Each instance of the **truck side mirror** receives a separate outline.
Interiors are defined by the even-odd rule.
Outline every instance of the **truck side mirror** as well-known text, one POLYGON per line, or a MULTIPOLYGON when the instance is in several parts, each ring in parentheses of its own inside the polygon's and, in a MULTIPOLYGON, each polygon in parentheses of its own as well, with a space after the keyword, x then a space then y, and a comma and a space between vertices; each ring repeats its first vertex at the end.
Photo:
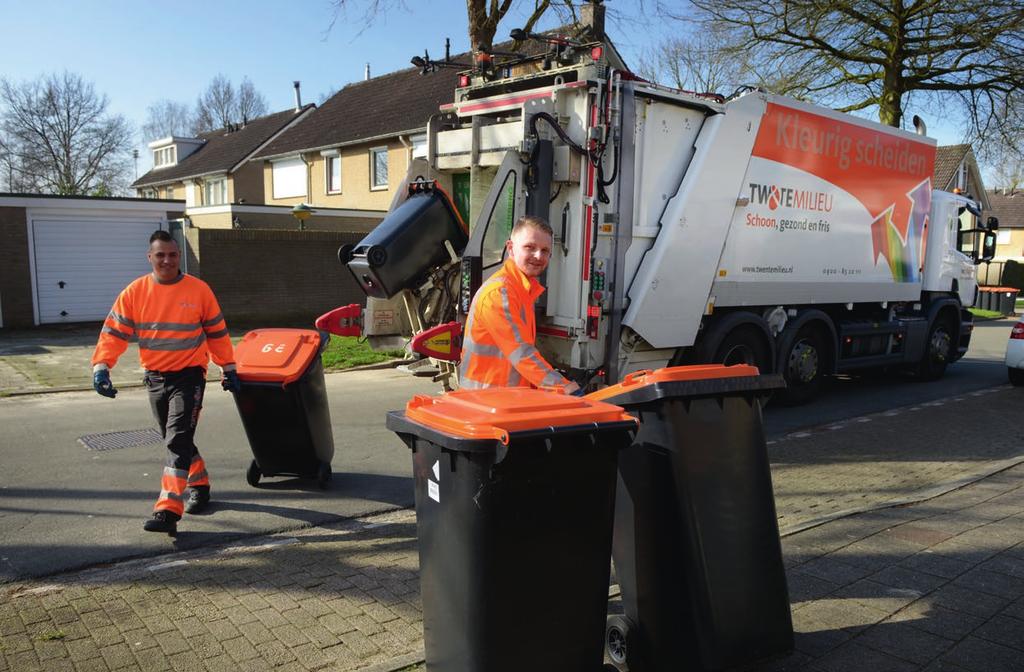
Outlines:
POLYGON ((997 231, 999 227, 999 221, 997 217, 993 216, 989 216, 986 221, 986 226, 989 231, 997 231))
POLYGON ((997 240, 997 234, 991 230, 984 233, 981 259, 976 263, 991 261, 995 255, 997 240))

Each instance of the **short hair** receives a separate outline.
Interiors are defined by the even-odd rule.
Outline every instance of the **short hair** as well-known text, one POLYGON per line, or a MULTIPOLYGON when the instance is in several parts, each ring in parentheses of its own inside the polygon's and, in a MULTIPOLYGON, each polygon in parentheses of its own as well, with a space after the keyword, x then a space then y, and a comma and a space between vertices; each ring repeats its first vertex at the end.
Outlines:
POLYGON ((171 242, 178 243, 169 232, 165 230, 157 230, 150 236, 149 243, 151 244, 156 241, 171 242))
POLYGON ((510 237, 521 229, 529 227, 538 229, 553 237, 553 229, 544 219, 538 216, 530 215, 523 215, 514 225, 510 233, 510 237))

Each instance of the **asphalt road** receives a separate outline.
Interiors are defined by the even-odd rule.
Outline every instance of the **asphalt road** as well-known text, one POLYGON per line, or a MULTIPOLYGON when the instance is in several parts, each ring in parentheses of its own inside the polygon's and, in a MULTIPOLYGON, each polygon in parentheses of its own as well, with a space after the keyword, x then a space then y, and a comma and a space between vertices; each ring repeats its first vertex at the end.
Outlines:
POLYGON ((1017 318, 1006 318, 998 320, 977 322, 967 356, 949 367, 944 377, 938 381, 923 383, 909 375, 891 374, 865 374, 854 376, 842 376, 830 383, 819 399, 806 405, 794 408, 786 408, 770 403, 765 412, 766 431, 770 439, 804 428, 958 395, 1007 383, 1007 375, 1004 360, 1007 341, 1017 318))
MULTIPOLYGON (((0 399, 0 577, 1 582, 183 548, 189 548, 412 505, 408 449, 384 425, 384 411, 403 407, 412 394, 438 392, 431 380, 389 370, 328 374, 327 383, 336 451, 333 463, 335 477, 326 492, 301 479, 266 479, 258 490, 245 483, 245 472, 252 455, 231 397, 211 383, 196 440, 211 472, 215 504, 208 515, 185 517, 177 540, 140 531, 158 491, 164 451, 158 444, 103 451, 89 451, 77 439, 87 434, 152 428, 144 389, 124 389, 114 401, 87 391, 0 399)), ((769 439, 804 428, 1004 384, 1007 379, 1002 359, 1012 320, 979 323, 969 358, 951 367, 943 381, 922 384, 909 378, 865 377, 837 381, 821 400, 799 408, 767 407, 766 422, 769 439)))

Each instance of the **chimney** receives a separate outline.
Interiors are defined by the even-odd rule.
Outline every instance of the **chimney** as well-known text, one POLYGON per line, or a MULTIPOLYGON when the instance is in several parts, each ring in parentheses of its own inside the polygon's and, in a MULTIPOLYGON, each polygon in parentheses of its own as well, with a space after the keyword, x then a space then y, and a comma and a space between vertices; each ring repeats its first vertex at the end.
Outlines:
POLYGON ((364 80, 368 80, 371 78, 370 71, 370 64, 368 61, 365 66, 365 69, 364 80))
POLYGON ((299 112, 302 106, 301 101, 300 85, 300 81, 296 80, 293 83, 294 88, 295 100, 295 112, 299 112))
POLYGON ((605 7, 601 0, 589 0, 591 1, 581 7, 580 23, 582 27, 589 29, 592 39, 600 41, 605 39, 605 7))

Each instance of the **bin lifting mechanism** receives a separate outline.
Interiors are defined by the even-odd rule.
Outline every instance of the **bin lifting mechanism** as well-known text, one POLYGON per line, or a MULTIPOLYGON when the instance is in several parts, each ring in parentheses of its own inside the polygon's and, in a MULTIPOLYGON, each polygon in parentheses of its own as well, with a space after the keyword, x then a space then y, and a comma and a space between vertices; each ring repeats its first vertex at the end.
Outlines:
POLYGON ((334 309, 318 317, 315 322, 316 328, 340 336, 362 336, 362 306, 358 304, 349 304, 334 309))
POLYGON ((461 360, 462 326, 459 322, 452 321, 426 330, 416 335, 413 339, 410 346, 413 351, 428 357, 442 361, 457 362, 461 360))

